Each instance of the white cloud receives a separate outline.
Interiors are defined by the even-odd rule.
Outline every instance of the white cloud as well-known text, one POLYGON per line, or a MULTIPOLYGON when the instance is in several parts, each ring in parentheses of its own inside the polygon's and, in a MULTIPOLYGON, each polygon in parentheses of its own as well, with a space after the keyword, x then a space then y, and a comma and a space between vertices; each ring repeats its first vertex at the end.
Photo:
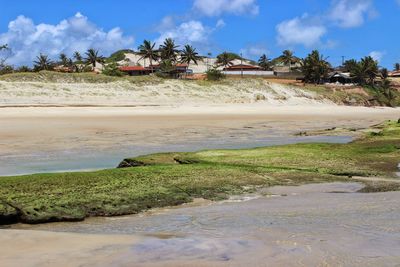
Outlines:
POLYGON ((242 56, 245 58, 250 58, 250 59, 254 58, 258 58, 264 54, 268 55, 269 53, 268 49, 263 45, 250 45, 252 46, 248 46, 245 48, 241 49, 242 56))
POLYGON ((8 64, 25 65, 31 65, 38 54, 43 53, 48 55, 53 58, 57 57, 62 52, 70 55, 75 51, 83 52, 89 48, 99 49, 101 53, 106 55, 119 49, 130 47, 134 41, 133 36, 125 36, 120 28, 114 28, 109 31, 105 31, 93 23, 89 21, 87 17, 82 15, 80 12, 74 16, 62 21, 56 25, 46 24, 35 24, 32 19, 26 17, 21 15, 9 23, 7 32, 0 34, 0 43, 7 43, 12 50, 12 54, 8 60, 8 64))
POLYGON ((275 27, 278 33, 277 39, 279 44, 283 46, 294 45, 303 45, 307 47, 310 47, 321 44, 321 38, 327 33, 326 27, 321 24, 317 21, 310 19, 308 15, 305 14, 301 17, 296 17, 290 20, 287 20, 282 22, 275 27))
POLYGON ((381 62, 381 61, 383 57, 386 53, 381 51, 373 51, 368 55, 370 56, 375 60, 379 62, 381 62))
POLYGON ((162 32, 160 36, 156 41, 157 44, 161 44, 167 38, 171 38, 175 40, 177 44, 183 45, 186 44, 207 44, 209 37, 213 30, 203 25, 201 21, 192 20, 187 22, 182 23, 179 25, 164 32, 162 32))
POLYGON ((220 19, 219 19, 216 24, 216 28, 222 28, 226 26, 226 24, 224 20, 220 19))
POLYGON ((257 0, 194 0, 194 9, 198 11, 207 16, 218 16, 224 13, 228 13, 238 15, 242 15, 246 14, 251 15, 257 15, 259 12, 259 7, 257 4, 257 0))
POLYGON ((366 17, 374 15, 373 0, 334 0, 332 3, 332 8, 329 15, 330 19, 335 22, 339 26, 345 28, 349 28, 361 26, 365 22, 366 17))

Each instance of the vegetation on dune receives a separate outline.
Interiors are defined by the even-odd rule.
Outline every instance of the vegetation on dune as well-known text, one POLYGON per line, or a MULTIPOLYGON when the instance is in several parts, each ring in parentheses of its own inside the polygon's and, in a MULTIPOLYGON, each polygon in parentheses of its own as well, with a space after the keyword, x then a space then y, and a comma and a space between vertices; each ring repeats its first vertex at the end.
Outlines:
MULTIPOLYGON (((301 144, 242 150, 213 150, 190 153, 163 153, 127 159, 120 164, 122 168, 91 172, 43 174, 0 178, 0 223, 10 223, 19 221, 33 223, 68 220, 82 220, 88 216, 110 216, 136 213, 150 208, 181 204, 198 197, 209 199, 218 199, 225 198, 230 194, 236 194, 253 191, 258 187, 339 181, 354 181, 351 176, 370 176, 393 177, 400 157, 400 122, 390 122, 378 127, 374 132, 355 142, 348 144, 301 144), (382 130, 378 134, 376 130, 382 130)), ((367 191, 378 191, 399 190, 397 184, 383 183, 369 185, 367 191)))
POLYGON ((154 76, 125 76, 121 77, 113 76, 109 76, 101 74, 96 74, 91 72, 77 73, 65 73, 49 71, 39 71, 41 72, 18 73, 14 73, 0 76, 0 81, 13 82, 37 82, 60 83, 94 83, 92 84, 100 83, 127 82, 137 84, 158 84, 163 83, 163 80, 158 78, 154 76))
POLYGON ((214 68, 211 69, 210 69, 206 72, 206 76, 208 81, 218 81, 225 78, 225 76, 221 71, 214 68))
POLYGON ((117 51, 112 54, 107 58, 105 60, 106 63, 114 63, 125 60, 126 56, 126 53, 133 53, 134 51, 130 49, 122 49, 117 51))

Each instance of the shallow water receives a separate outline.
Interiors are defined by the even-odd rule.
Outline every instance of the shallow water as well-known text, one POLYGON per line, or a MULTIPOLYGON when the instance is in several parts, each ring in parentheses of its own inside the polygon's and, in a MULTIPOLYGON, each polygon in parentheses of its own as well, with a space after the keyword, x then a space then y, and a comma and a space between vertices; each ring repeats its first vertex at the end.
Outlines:
POLYGON ((263 135, 248 133, 245 138, 238 138, 235 136, 223 138, 210 136, 197 140, 192 140, 176 141, 170 140, 166 143, 152 143, 145 145, 130 144, 123 146, 117 144, 106 149, 98 148, 81 148, 68 150, 54 151, 39 151, 22 155, 0 155, 0 176, 16 175, 36 173, 95 170, 116 167, 124 158, 155 153, 166 152, 189 152, 207 149, 233 149, 280 145, 299 143, 324 142, 333 143, 346 143, 351 141, 353 137, 347 136, 315 136, 309 137, 271 136, 267 133, 263 135))
POLYGON ((400 192, 370 194, 354 193, 363 186, 355 183, 333 183, 331 184, 308 185, 297 187, 275 187, 267 189, 260 194, 236 197, 230 200, 216 203, 203 202, 199 204, 173 208, 160 209, 138 215, 110 218, 93 218, 80 223, 58 223, 32 226, 18 225, 13 228, 23 229, 113 235, 139 235, 144 237, 140 242, 127 246, 127 251, 115 254, 112 259, 113 265, 128 266, 184 266, 188 264, 192 266, 368 266, 399 266, 400 260, 400 192))

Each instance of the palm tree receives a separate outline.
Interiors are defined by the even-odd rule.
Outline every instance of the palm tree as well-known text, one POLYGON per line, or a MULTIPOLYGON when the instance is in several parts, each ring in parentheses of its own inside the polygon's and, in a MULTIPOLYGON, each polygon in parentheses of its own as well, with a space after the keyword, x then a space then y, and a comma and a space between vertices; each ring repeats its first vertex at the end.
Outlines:
POLYGON ((60 63, 65 67, 66 65, 67 67, 70 61, 68 57, 65 55, 67 54, 61 53, 59 57, 60 61, 60 63))
POLYGON ((396 63, 394 67, 395 71, 400 71, 400 63, 396 63))
POLYGON ((305 77, 305 81, 308 82, 316 83, 317 84, 322 83, 327 76, 330 68, 331 68, 331 66, 325 57, 318 52, 320 51, 314 50, 304 59, 302 66, 302 70, 305 77))
POLYGON ((346 60, 343 65, 344 70, 348 72, 352 72, 352 70, 354 70, 357 66, 358 63, 357 60, 353 59, 349 59, 351 60, 346 60))
POLYGON ((259 58, 258 63, 258 65, 262 68, 264 69, 262 70, 269 70, 271 67, 271 60, 264 54, 259 58))
POLYGON ((379 63, 370 56, 368 56, 361 59, 361 63, 362 67, 364 70, 367 78, 370 85, 374 85, 375 79, 378 75, 379 71, 378 64, 379 63))
POLYGON ((389 75, 389 73, 388 69, 384 68, 383 67, 380 71, 380 74, 383 79, 387 79, 389 75))
POLYGON ((231 56, 233 55, 227 52, 223 52, 223 53, 217 56, 216 64, 224 67, 225 69, 228 65, 229 66, 233 65, 232 61, 236 58, 234 58, 231 56))
POLYGON ((384 79, 383 80, 381 86, 381 92, 385 97, 387 99, 387 103, 389 106, 393 106, 393 101, 396 97, 393 91, 392 85, 390 80, 386 78, 384 79))
POLYGON ((159 59, 159 55, 157 50, 154 49, 155 45, 155 43, 151 43, 151 41, 145 40, 144 40, 143 44, 142 44, 138 47, 139 51, 138 54, 142 57, 139 59, 144 59, 148 58, 149 59, 152 72, 153 72, 153 60, 157 61, 159 59))
POLYGON ((295 58, 293 51, 288 50, 284 50, 281 56, 279 57, 278 58, 279 61, 283 63, 287 66, 289 66, 289 72, 291 69, 291 67, 293 63, 297 63, 299 60, 296 56, 295 58))
POLYGON ((90 64, 95 68, 97 62, 101 63, 104 62, 104 57, 98 55, 98 50, 92 49, 88 49, 86 53, 85 52, 86 57, 85 59, 88 65, 89 64, 90 64))
POLYGON ((34 66, 36 70, 50 70, 52 67, 53 62, 49 59, 47 55, 41 54, 38 57, 37 55, 37 59, 38 60, 34 61, 35 66, 34 66))
POLYGON ((200 57, 195 48, 194 48, 190 45, 185 45, 184 49, 182 50, 181 61, 182 63, 186 63, 188 66, 188 70, 191 62, 192 62, 196 65, 198 65, 197 61, 203 60, 202 59, 202 57, 200 57))
POLYGON ((374 85, 375 81, 375 79, 379 74, 378 62, 371 57, 372 56, 367 56, 362 59, 354 65, 350 71, 351 75, 352 76, 361 84, 365 84, 367 83, 371 85, 374 85))
POLYGON ((159 49, 161 54, 161 59, 164 60, 170 60, 174 62, 176 62, 177 55, 179 51, 178 48, 179 46, 175 44, 175 41, 171 38, 167 38, 162 45, 161 44, 159 49))
POLYGON ((73 55, 73 58, 77 61, 75 62, 80 63, 84 60, 83 59, 81 55, 78 51, 75 51, 73 55))

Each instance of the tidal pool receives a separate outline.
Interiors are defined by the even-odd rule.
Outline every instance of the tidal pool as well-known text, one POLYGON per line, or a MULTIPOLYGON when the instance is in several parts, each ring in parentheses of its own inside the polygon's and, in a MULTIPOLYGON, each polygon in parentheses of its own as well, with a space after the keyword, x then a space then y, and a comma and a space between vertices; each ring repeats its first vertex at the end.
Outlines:
MULTIPOLYGON (((111 218, 92 218, 80 223, 59 223, 29 226, 16 224, 13 229, 23 229, 75 233, 92 236, 100 235, 117 236, 140 236, 140 240, 119 247, 111 246, 107 249, 113 251, 107 262, 117 266, 348 266, 399 266, 400 260, 400 192, 378 193, 372 194, 356 193, 363 185, 356 183, 332 183, 307 185, 296 187, 274 187, 262 190, 259 194, 235 197, 223 202, 201 202, 180 207, 154 210, 137 215, 111 218)), ((92 250, 89 262, 98 266, 107 266, 95 260, 106 247, 92 250)))

